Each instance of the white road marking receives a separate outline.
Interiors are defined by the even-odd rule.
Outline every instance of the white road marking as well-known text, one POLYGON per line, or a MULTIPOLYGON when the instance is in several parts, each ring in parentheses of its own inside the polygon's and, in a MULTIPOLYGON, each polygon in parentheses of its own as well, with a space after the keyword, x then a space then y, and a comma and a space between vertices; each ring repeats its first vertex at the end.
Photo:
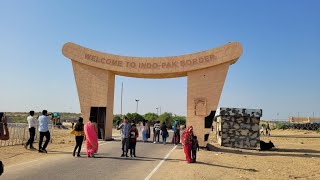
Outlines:
POLYGON ((175 145, 171 151, 170 149, 170 151, 163 159, 162 161, 161 159, 161 161, 151 172, 145 179, 145 180, 149 180, 153 175, 160 167, 164 162, 170 155, 172 152, 172 151, 176 149, 177 145, 175 145))

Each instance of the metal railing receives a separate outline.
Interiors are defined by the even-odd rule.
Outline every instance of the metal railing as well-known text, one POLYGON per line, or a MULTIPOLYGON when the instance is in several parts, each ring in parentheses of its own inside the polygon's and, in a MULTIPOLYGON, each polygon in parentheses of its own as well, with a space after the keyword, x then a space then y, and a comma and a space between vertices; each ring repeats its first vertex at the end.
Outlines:
MULTIPOLYGON (((9 137, 9 139, 7 140, 0 140, 0 147, 7 146, 22 145, 24 144, 28 141, 29 137, 29 128, 27 123, 8 123, 9 137)), ((51 124, 49 124, 49 129, 51 137, 50 140, 52 143, 53 131, 54 126, 51 124)), ((38 140, 39 133, 38 132, 38 126, 36 126, 35 135, 35 141, 38 140)))

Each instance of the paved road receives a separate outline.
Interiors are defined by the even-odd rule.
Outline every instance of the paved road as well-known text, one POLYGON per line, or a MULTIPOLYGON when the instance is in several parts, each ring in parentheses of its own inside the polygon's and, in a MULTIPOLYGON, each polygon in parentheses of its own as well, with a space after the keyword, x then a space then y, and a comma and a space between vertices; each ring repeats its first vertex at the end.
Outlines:
POLYGON ((49 156, 42 159, 29 162, 5 168, 5 173, 0 178, 1 179, 19 179, 23 180, 30 179, 71 179, 69 180, 78 179, 76 180, 85 179, 145 179, 164 158, 175 146, 171 144, 162 145, 164 144, 158 144, 138 142, 136 150, 137 158, 124 158, 119 156, 122 154, 120 141, 112 141, 110 142, 100 142, 98 155, 94 158, 86 158, 84 154, 84 148, 82 148, 84 157, 77 158, 72 156, 69 149, 61 152, 54 151, 49 153, 56 153, 56 156, 49 156))

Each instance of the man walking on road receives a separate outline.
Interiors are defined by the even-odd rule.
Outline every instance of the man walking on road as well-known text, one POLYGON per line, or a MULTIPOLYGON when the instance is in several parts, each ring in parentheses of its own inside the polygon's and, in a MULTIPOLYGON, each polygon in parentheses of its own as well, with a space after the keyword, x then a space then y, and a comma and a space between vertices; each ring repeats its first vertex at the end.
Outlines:
POLYGON ((159 144, 160 130, 161 128, 159 127, 161 127, 160 122, 161 121, 157 121, 154 125, 154 136, 153 140, 154 138, 154 143, 158 142, 159 144))
POLYGON ((47 153, 46 148, 50 140, 50 134, 48 125, 50 121, 47 114, 47 110, 43 110, 42 113, 42 115, 38 118, 39 124, 40 139, 39 140, 39 153, 47 153), (46 140, 43 146, 42 147, 43 138, 46 137, 46 140))
POLYGON ((124 156, 128 157, 129 140, 130 136, 130 132, 131 126, 128 122, 129 121, 127 117, 124 117, 124 122, 118 127, 116 128, 119 130, 121 129, 122 145, 122 153, 121 157, 125 157, 124 156))
POLYGON ((27 118, 29 129, 29 139, 25 145, 24 147, 27 149, 28 145, 30 145, 30 150, 35 150, 37 149, 33 147, 34 138, 35 134, 36 120, 36 118, 34 116, 34 111, 30 111, 29 114, 30 114, 27 118))
POLYGON ((180 124, 178 120, 177 119, 174 123, 172 128, 174 132, 173 139, 172 141, 174 145, 175 145, 179 144, 180 138, 180 124))

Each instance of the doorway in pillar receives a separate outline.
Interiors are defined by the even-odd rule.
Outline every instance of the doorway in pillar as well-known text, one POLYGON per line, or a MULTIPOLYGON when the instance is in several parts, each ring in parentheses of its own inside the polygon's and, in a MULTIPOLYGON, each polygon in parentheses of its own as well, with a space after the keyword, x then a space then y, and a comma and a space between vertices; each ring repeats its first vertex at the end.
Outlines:
POLYGON ((90 117, 94 117, 97 123, 98 131, 98 139, 105 139, 105 135, 104 130, 105 132, 106 113, 106 107, 91 107, 90 113, 90 117))

